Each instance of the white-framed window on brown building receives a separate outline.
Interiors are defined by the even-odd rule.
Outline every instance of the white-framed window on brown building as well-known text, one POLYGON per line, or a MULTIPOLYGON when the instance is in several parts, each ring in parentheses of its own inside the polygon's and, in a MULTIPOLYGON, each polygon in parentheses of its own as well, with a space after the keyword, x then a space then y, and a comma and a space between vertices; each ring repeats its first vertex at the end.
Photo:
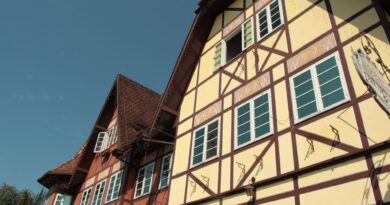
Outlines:
POLYGON ((82 194, 82 199, 81 197, 80 205, 87 205, 89 204, 92 188, 92 187, 85 189, 82 194))
POLYGON ((106 203, 111 202, 117 199, 118 197, 121 185, 122 178, 123 174, 123 170, 120 171, 114 174, 110 177, 110 182, 108 188, 108 190, 106 198, 106 203))
POLYGON ((167 187, 169 184, 169 180, 172 161, 172 154, 167 154, 169 155, 164 156, 162 162, 160 176, 159 185, 159 189, 161 189, 167 187))
POLYGON ((104 179, 104 180, 95 185, 94 195, 92 200, 92 204, 90 205, 102 205, 103 203, 103 196, 106 183, 106 179, 104 179))
POLYGON ((138 198, 146 195, 150 193, 152 185, 152 181, 154 169, 155 162, 152 162, 143 167, 139 169, 136 184, 136 188, 134 196, 134 198, 138 198))
POLYGON ((66 195, 62 194, 56 194, 55 201, 54 200, 54 205, 69 205, 71 204, 71 200, 72 200, 71 196, 66 195))
POLYGON ((95 153, 99 153, 102 152, 108 148, 112 145, 116 143, 118 134, 117 133, 117 125, 115 125, 111 127, 105 132, 102 132, 98 133, 97 139, 94 150, 95 153))

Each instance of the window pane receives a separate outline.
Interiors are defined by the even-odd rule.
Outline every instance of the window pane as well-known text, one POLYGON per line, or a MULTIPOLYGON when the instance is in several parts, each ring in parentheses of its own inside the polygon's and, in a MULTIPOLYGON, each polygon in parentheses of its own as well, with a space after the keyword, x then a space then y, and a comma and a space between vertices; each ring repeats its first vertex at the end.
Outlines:
POLYGON ((259 23, 258 21, 260 32, 260 37, 262 37, 268 34, 268 30, 267 13, 265 9, 263 11, 259 13, 258 19, 259 23))
POLYGON ((217 148, 216 147, 212 149, 207 151, 206 154, 206 159, 208 159, 217 155, 217 148))
POLYGON ((306 70, 303 74, 302 72, 299 76, 294 77, 293 81, 295 86, 298 86, 308 80, 311 79, 311 74, 309 69, 307 72, 306 70))
POLYGON ((240 136, 238 136, 237 140, 238 138, 238 145, 240 145, 250 141, 251 139, 251 137, 250 132, 248 132, 240 136))
POLYGON ((345 96, 343 92, 342 85, 340 77, 339 69, 337 65, 335 57, 331 57, 331 58, 316 66, 316 70, 317 72, 320 89, 321 94, 323 102, 323 105, 325 108, 332 105, 345 99, 345 96))
POLYGON ((319 75, 330 68, 336 65, 337 65, 335 57, 332 57, 322 63, 316 66, 317 72, 318 76, 319 75))
POLYGON ((281 25, 281 21, 280 14, 279 4, 278 1, 273 1, 275 2, 271 3, 270 7, 271 19, 272 25, 272 29, 274 29, 280 25, 281 25))
POLYGON ((194 156, 193 159, 193 164, 197 164, 201 162, 202 162, 202 155, 197 155, 199 156, 194 156))
POLYGON ((312 103, 306 105, 298 109, 298 117, 301 118, 302 118, 311 114, 317 111, 317 109, 316 102, 312 102, 312 103))
POLYGON ((270 132, 270 124, 268 123, 266 124, 265 124, 255 129, 256 138, 260 137, 270 132))
POLYGON ((298 109, 299 108, 313 101, 315 101, 315 97, 314 90, 310 90, 312 91, 305 93, 307 94, 302 95, 296 99, 297 105, 298 109))
POLYGON ((298 118, 302 118, 311 114, 317 111, 316 100, 315 96, 313 83, 311 78, 311 74, 310 70, 308 70, 293 79, 294 84, 295 98, 296 105, 298 113, 298 118))
POLYGON ((341 89, 337 91, 332 93, 333 94, 327 95, 327 96, 323 98, 323 101, 324 107, 327 107, 332 105, 345 99, 345 96, 342 89, 341 89))

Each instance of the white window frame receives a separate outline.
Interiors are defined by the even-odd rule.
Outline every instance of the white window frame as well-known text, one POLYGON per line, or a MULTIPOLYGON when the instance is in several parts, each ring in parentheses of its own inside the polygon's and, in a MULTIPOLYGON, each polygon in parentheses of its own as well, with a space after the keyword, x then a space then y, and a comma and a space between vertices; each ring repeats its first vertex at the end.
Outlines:
POLYGON ((104 197, 104 193, 106 188, 107 182, 106 184, 107 179, 105 179, 101 181, 96 184, 94 188, 93 196, 91 200, 91 205, 92 205, 92 204, 94 200, 92 199, 94 199, 96 194, 100 194, 98 193, 96 193, 96 189, 99 184, 101 187, 101 184, 105 183, 105 185, 103 189, 101 201, 101 204, 99 205, 104 204, 104 199, 103 201, 104 197))
POLYGON ((135 199, 148 195, 152 190, 153 181, 153 177, 155 166, 155 162, 152 162, 145 165, 138 170, 134 192, 134 199, 135 199), (146 172, 146 168, 151 165, 152 167, 153 165, 153 169, 150 184, 149 186, 150 188, 149 192, 145 193, 143 192, 144 190, 145 184, 146 172), (137 186, 139 182, 138 181, 139 175, 142 169, 145 169, 145 172, 141 189, 142 191, 141 195, 136 196, 138 187, 137 186))
POLYGON ((60 204, 61 205, 63 205, 65 200, 64 198, 60 199, 62 200, 60 201, 58 201, 59 200, 59 197, 63 197, 63 196, 62 194, 57 193, 54 201, 53 205, 57 205, 57 203, 58 202, 56 201, 60 202, 60 204))
POLYGON ((234 109, 234 146, 235 150, 246 146, 257 141, 265 138, 273 134, 274 132, 273 121, 273 117, 274 119, 273 113, 272 98, 270 89, 264 91, 252 98, 242 103, 234 109), (256 138, 255 135, 255 129, 254 104, 254 100, 264 95, 268 94, 269 115, 270 117, 269 126, 270 124, 270 130, 268 133, 264 134, 263 135, 256 138), (248 102, 249 103, 250 121, 250 132, 251 140, 247 142, 240 145, 238 145, 238 120, 237 122, 238 109, 247 104, 248 102))
MULTIPOLYGON (((123 174, 123 170, 121 170, 115 173, 116 174, 111 175, 110 179, 110 183, 108 185, 108 189, 109 191, 111 184, 111 183, 115 183, 114 184, 113 190, 111 194, 113 195, 116 181, 118 180, 118 176, 121 172, 122 174, 122 176, 120 180, 121 180, 119 184, 119 188, 118 193, 119 192, 121 187, 122 185, 123 174)), ((107 203, 117 200, 119 196, 119 193, 118 194, 118 197, 117 195, 114 199, 113 197, 109 195, 108 191, 107 190, 107 194, 105 199, 105 203, 107 203)))
POLYGON ((104 151, 117 142, 117 124, 115 125, 110 127, 107 131, 103 132, 99 132, 97 138, 94 150, 94 153, 100 153, 104 151), (104 134, 102 144, 99 148, 98 145, 99 139, 101 134, 104 134))
POLYGON ((81 200, 80 201, 80 205, 88 205, 91 199, 92 187, 88 187, 90 188, 85 189, 82 194, 81 200), (88 196, 87 198, 83 198, 87 196, 88 196), (88 195, 85 195, 86 194, 88 195))
POLYGON ((219 157, 220 145, 221 129, 221 121, 219 116, 218 118, 214 119, 206 124, 205 124, 198 128, 193 132, 191 152, 191 160, 190 164, 191 164, 190 168, 192 168, 200 165, 219 157), (217 144, 217 154, 214 156, 208 159, 206 159, 207 147, 207 143, 208 125, 212 124, 213 123, 215 122, 218 121, 218 125, 217 144), (195 133, 201 129, 205 129, 205 133, 203 146, 202 161, 196 164, 193 164, 193 159, 195 148, 195 133))
POLYGON ((161 168, 159 182, 159 189, 162 189, 169 186, 170 174, 172 167, 172 160, 173 156, 171 152, 170 154, 165 155, 162 160, 161 164, 161 168), (167 158, 170 157, 169 165, 168 174, 167 181, 167 185, 165 186, 161 186, 161 181, 164 170, 163 169, 163 165, 164 165, 163 163, 166 158, 167 158))
POLYGON ((325 57, 306 68, 290 77, 289 81, 290 85, 290 91, 292 95, 292 99, 294 118, 294 123, 298 123, 334 108, 346 102, 350 101, 350 96, 349 94, 344 72, 343 67, 341 63, 339 54, 340 53, 336 52, 332 54, 325 57), (345 99, 330 106, 325 109, 323 105, 321 93, 317 76, 316 66, 328 60, 333 57, 335 57, 336 62, 340 76, 341 83, 343 92, 345 96, 345 99), (313 88, 317 107, 317 111, 311 114, 301 118, 299 118, 296 102, 296 97, 293 79, 308 70, 310 70, 311 77, 313 84, 313 88))
POLYGON ((284 18, 283 5, 281 0, 273 0, 267 4, 265 7, 256 13, 256 25, 257 41, 259 41, 263 39, 273 33, 273 31, 277 30, 279 28, 283 25, 284 25, 284 18), (280 25, 273 29, 272 27, 272 23, 270 10, 270 6, 274 1, 278 1, 281 23, 280 25), (260 32, 259 17, 260 13, 264 11, 265 10, 266 10, 267 22, 268 29, 268 33, 266 35, 262 36, 260 36, 260 32))

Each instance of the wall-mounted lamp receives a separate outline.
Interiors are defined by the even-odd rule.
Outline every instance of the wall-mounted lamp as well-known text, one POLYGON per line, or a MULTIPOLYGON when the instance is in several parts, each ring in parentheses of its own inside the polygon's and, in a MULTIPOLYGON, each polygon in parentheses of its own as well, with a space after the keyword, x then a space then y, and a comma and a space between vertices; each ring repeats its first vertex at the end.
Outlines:
POLYGON ((250 183, 244 187, 247 195, 248 196, 250 197, 250 201, 254 201, 255 199, 255 194, 254 189, 255 189, 254 185, 255 179, 253 176, 250 180, 250 183))

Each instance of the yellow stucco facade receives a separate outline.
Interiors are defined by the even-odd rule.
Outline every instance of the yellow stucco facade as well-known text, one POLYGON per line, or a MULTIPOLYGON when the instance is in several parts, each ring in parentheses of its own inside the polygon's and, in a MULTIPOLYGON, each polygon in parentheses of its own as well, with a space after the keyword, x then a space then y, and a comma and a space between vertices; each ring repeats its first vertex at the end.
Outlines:
POLYGON ((196 67, 191 75, 191 79, 180 106, 169 200, 169 204, 246 204, 251 198, 245 194, 244 186, 248 185, 251 178, 255 178, 255 204, 308 204, 375 204, 381 202, 390 202, 390 149, 383 148, 390 139, 390 118, 375 100, 360 77, 351 58, 352 51, 361 48, 361 37, 364 33, 372 40, 382 57, 386 65, 390 65, 390 53, 388 25, 385 25, 386 16, 381 16, 376 5, 370 0, 282 0, 278 1, 260 0, 237 0, 216 17, 207 41, 204 45, 196 67), (297 120, 291 91, 293 87, 292 78, 318 62, 333 56, 338 59, 341 77, 347 97, 344 101, 328 109, 322 110, 304 119, 297 120), (264 92, 269 92, 271 130, 269 134, 249 142, 242 146, 237 145, 237 108, 264 92), (241 29, 243 23, 249 19, 253 21, 254 43, 231 60, 222 64, 220 68, 215 68, 215 47, 221 42, 228 41, 232 34, 241 29), (207 136, 208 125, 219 118, 217 151, 214 157, 193 165, 194 152, 198 137, 197 131, 204 128, 207 136), (259 19, 257 15, 275 1, 279 3, 282 24, 259 39, 258 28, 259 19))

